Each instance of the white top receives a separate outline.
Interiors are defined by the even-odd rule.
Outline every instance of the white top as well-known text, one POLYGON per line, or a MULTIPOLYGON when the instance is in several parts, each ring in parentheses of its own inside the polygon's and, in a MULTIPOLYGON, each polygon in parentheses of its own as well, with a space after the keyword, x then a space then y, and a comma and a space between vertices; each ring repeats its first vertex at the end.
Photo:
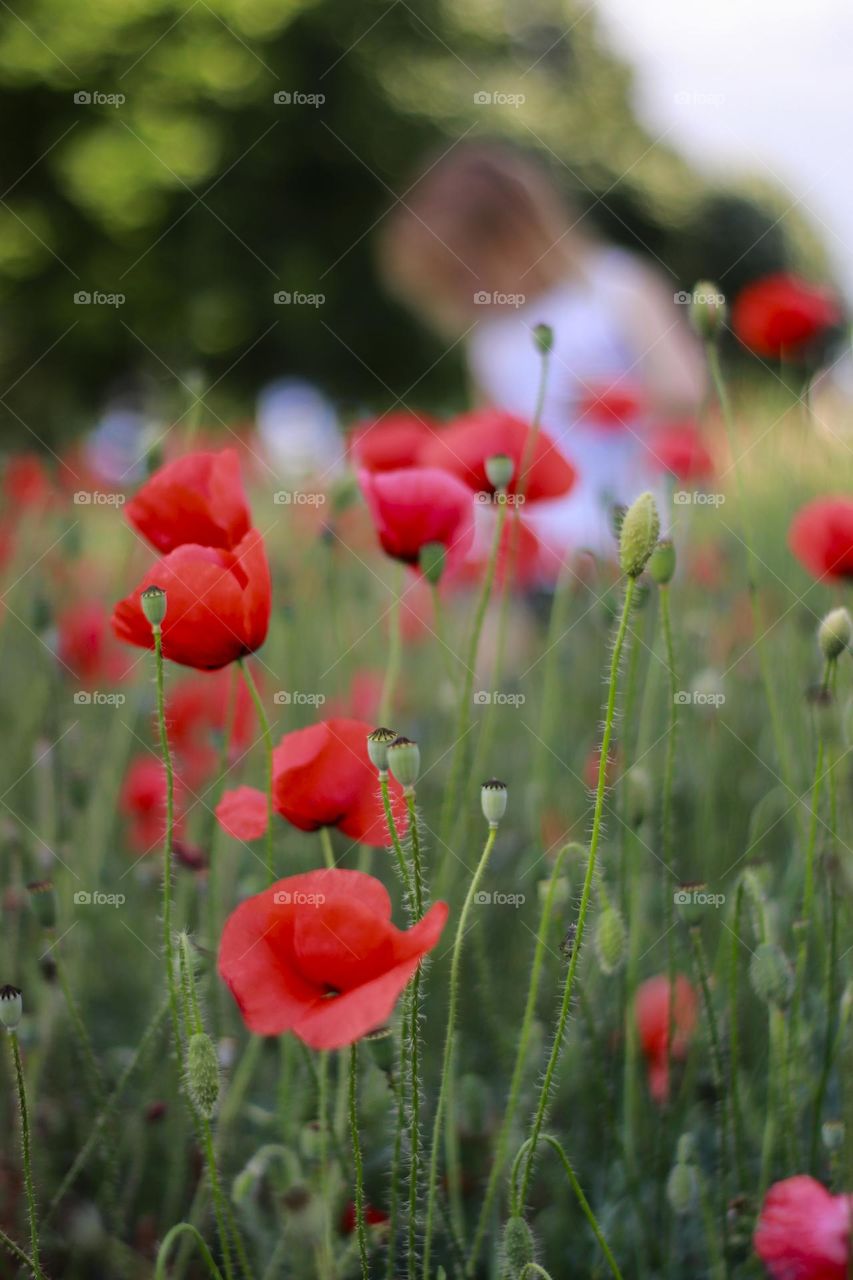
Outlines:
POLYGON ((472 376, 489 402, 529 421, 535 411, 542 361, 531 332, 537 323, 549 324, 554 334, 541 425, 577 470, 577 479, 569 496, 526 506, 525 517, 543 541, 561 552, 582 547, 610 556, 616 551, 609 513, 613 503, 628 504, 645 489, 661 490, 659 477, 646 466, 642 420, 609 429, 581 416, 579 405, 590 392, 612 386, 627 391, 640 380, 633 369, 639 353, 631 352, 618 323, 627 291, 635 294, 640 269, 632 255, 620 249, 605 249, 592 254, 581 278, 568 280, 518 308, 488 310, 468 340, 468 361, 472 376))

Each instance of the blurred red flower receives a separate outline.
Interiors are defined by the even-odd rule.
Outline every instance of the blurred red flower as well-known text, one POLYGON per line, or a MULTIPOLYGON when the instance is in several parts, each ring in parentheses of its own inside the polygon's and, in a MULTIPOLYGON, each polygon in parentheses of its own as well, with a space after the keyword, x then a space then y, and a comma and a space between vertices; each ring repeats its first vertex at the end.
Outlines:
POLYGON ((167 716, 171 746, 181 761, 183 774, 191 785, 197 785, 214 770, 220 757, 219 747, 212 740, 213 735, 229 734, 227 756, 230 763, 251 744, 257 725, 253 703, 245 681, 236 678, 237 672, 224 670, 191 676, 172 686, 167 696, 167 716))
POLYGON ((714 462, 695 424, 691 422, 666 424, 652 432, 646 446, 651 466, 667 473, 682 483, 702 483, 713 478, 715 471, 714 462))
POLYGON ((828 288, 812 284, 791 273, 779 273, 765 277, 746 286, 737 297, 732 312, 732 327, 739 340, 758 355, 771 358, 794 357, 824 331, 840 322, 842 315, 837 298, 828 288))
POLYGON ((267 799, 265 793, 249 786, 241 786, 235 789, 224 792, 216 807, 216 817, 223 830, 229 835, 241 841, 249 841, 260 838, 267 830, 268 816, 267 799))
POLYGON ((421 960, 438 942, 447 918, 448 906, 440 901, 409 931, 398 930, 391 921, 391 902, 385 886, 375 877, 354 870, 324 869, 283 879, 239 905, 226 922, 219 950, 219 973, 234 995, 248 1029, 259 1035, 277 1035, 290 1030, 311 1049, 328 1050, 347 1046, 386 1023, 401 992, 413 976, 421 960))
POLYGON ((791 550, 803 566, 816 578, 848 579, 853 577, 853 501, 843 498, 828 497, 815 499, 804 506, 797 512, 789 528, 788 542, 791 550))
MULTIPOLYGON (((667 975, 658 975, 643 982, 637 990, 635 998, 635 1019, 642 1051, 646 1059, 650 1093, 656 1102, 665 1102, 669 1095, 667 1053, 670 1019, 670 987, 667 975)), ((684 1060, 697 1022, 698 1000, 694 988, 683 975, 676 975, 672 1019, 673 1024, 670 1056, 673 1061, 684 1060)))
POLYGON ((92 687, 101 682, 112 683, 119 681, 127 674, 128 662, 126 654, 117 643, 110 626, 110 613, 103 604, 94 600, 84 600, 67 607, 57 618, 57 654, 60 660, 85 687, 92 687))
POLYGON ((359 481, 383 549, 389 556, 417 568, 421 548, 433 542, 445 546, 448 568, 462 560, 471 546, 474 530, 472 492, 459 479, 438 467, 414 467, 376 473, 361 470, 359 481))
MULTIPOLYGON (((348 1201, 341 1215, 339 1226, 341 1234, 348 1235, 352 1234, 356 1228, 356 1211, 354 1201, 348 1201)), ((367 1202, 364 1207, 364 1219, 367 1226, 383 1226, 390 1221, 388 1214, 367 1202)))
POLYGON ((266 554, 261 534, 252 528, 233 550, 189 544, 181 545, 150 568, 134 592, 114 607, 113 627, 120 640, 149 649, 155 647, 151 628, 144 616, 139 598, 142 591, 155 584, 167 593, 167 610, 162 630, 164 656, 180 664, 204 670, 215 670, 258 649, 266 639, 271 607, 271 584, 266 554))
POLYGON ((393 470, 416 465, 421 448, 440 430, 439 423, 421 413, 397 412, 388 414, 376 420, 360 423, 355 427, 350 440, 350 446, 357 467, 372 472, 393 470))
MULTIPOLYGON (((161 760, 147 752, 136 756, 131 760, 119 796, 119 810, 128 820, 128 834, 131 845, 137 852, 148 853, 156 852, 163 841, 166 829, 166 813, 167 785, 165 768, 161 760)), ((182 832, 184 820, 180 810, 184 807, 184 789, 176 777, 175 782, 175 811, 174 834, 177 838, 182 832)))
POLYGON ((481 409, 459 416, 426 444, 420 452, 420 464, 427 467, 439 467, 459 477, 475 492, 495 493, 485 471, 486 460, 497 455, 505 455, 513 460, 515 471, 507 492, 515 493, 522 489, 527 500, 532 501, 562 496, 572 488, 575 480, 575 470, 543 431, 537 433, 530 457, 525 460, 525 476, 520 475, 531 431, 529 424, 503 410, 481 409))
POLYGON ((6 462, 3 474, 3 494, 12 506, 19 509, 45 507, 54 496, 54 485, 50 474, 41 456, 30 451, 11 456, 6 462))
POLYGON ((229 448, 216 452, 197 452, 188 454, 166 464, 153 474, 126 506, 127 520, 160 552, 167 553, 186 543, 234 550, 251 528, 251 518, 242 484, 238 454, 235 449, 229 448))
POLYGON ((584 383, 584 390, 577 407, 577 419, 610 431, 628 429, 644 410, 643 398, 641 389, 627 383, 606 384, 584 383))
POLYGON ((763 1262, 772 1280, 845 1280, 849 1276, 851 1217, 851 1197, 846 1194, 833 1195, 811 1176, 799 1175, 775 1183, 768 1191, 760 1213, 753 1240, 756 1252, 763 1262))

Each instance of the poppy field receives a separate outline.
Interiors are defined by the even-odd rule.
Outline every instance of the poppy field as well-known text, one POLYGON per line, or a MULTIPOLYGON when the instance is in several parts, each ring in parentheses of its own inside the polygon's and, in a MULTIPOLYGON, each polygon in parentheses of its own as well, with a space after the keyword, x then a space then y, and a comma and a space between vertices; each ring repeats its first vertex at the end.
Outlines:
MULTIPOLYGON (((658 423, 648 438, 649 483, 610 514, 610 550, 556 549, 536 533, 535 508, 570 492, 577 475, 537 420, 479 407, 441 422, 407 403, 348 430, 343 466, 287 475, 249 423, 208 429, 197 400, 149 446, 126 483, 107 478, 84 449, 5 457, 0 527, 2 806, 0 1275, 77 1280, 589 1279, 842 1280, 851 1273, 850 1198, 853 1188, 853 825, 850 577, 853 573, 851 440, 815 408, 799 353, 838 316, 819 292, 777 281, 743 307, 737 335, 765 364, 762 381, 745 381, 718 342, 730 322, 711 285, 696 287, 692 320, 708 361, 708 395, 695 423, 658 423)), ((615 393, 587 408, 611 432, 631 410, 615 393)), ((546 382, 553 335, 542 325, 529 334, 546 382)))

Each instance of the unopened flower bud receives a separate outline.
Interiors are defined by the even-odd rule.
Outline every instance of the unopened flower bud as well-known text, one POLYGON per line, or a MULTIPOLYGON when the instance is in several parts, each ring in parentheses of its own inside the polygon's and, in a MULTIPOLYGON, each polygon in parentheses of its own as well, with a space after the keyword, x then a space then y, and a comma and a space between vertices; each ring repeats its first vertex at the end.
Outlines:
POLYGON ((545 354, 549 354, 553 348, 554 338, 554 333, 552 327, 544 323, 539 323, 534 326, 533 333, 535 344, 540 353, 545 354))
POLYGON ((779 947, 770 943, 761 943, 751 958, 749 971, 751 984, 757 996, 767 1003, 783 1009, 790 1003, 794 988, 794 975, 793 970, 787 958, 779 947))
POLYGON ((487 478, 495 490, 506 490, 511 482, 515 471, 515 465, 512 459, 504 454, 498 454, 487 458, 484 465, 487 478))
POLYGON ((821 1135, 823 1144, 827 1151, 833 1153, 839 1151, 844 1145, 845 1127, 841 1120, 830 1120, 823 1123, 821 1127, 821 1135))
POLYGON ((417 743, 403 736, 398 736, 387 748, 388 767, 395 778, 404 788, 413 788, 417 780, 420 769, 420 753, 417 743))
POLYGON ((643 571, 656 545, 660 530, 660 521, 654 497, 649 491, 639 496, 629 508, 625 515, 620 532, 620 567, 630 577, 637 578, 643 571))
POLYGON ((524 1219, 514 1215, 508 1219, 504 1228, 502 1247, 504 1265, 502 1274, 509 1280, 520 1280, 528 1263, 535 1262, 535 1243, 529 1227, 524 1219))
POLYGON ((482 784, 481 791, 481 802, 483 814, 490 826, 497 826, 504 816, 507 807, 508 793, 506 784, 494 778, 482 784))
POLYGON ((718 286, 710 281, 700 281, 694 287, 689 315, 691 325, 696 333, 705 341, 716 339, 725 323, 727 310, 724 298, 718 286))
POLYGON ((367 735, 367 747, 368 755, 373 765, 379 772, 384 773, 388 771, 388 748, 399 736, 396 731, 385 727, 378 727, 367 735))
POLYGON ((434 585, 438 584, 443 574, 446 561, 446 547, 440 542, 428 542, 421 547, 419 555, 419 566, 426 580, 434 585))
POLYGON ((692 1211, 698 1201, 698 1180, 696 1168, 693 1164, 679 1162, 673 1166, 667 1179, 666 1190, 667 1200, 674 1214, 678 1216, 685 1216, 692 1211))
POLYGON ((10 985, 5 985, 0 990, 0 1024, 10 1031, 15 1030, 20 1023, 23 1012, 22 994, 20 990, 10 985))
POLYGON ((608 901, 604 905, 598 917, 594 938, 594 946, 601 970, 606 975, 613 975, 621 966, 625 957, 627 936, 625 924, 621 912, 608 901))
POLYGON ((695 1145, 695 1141, 692 1134, 688 1132, 681 1135, 679 1138, 676 1150, 676 1163, 689 1163, 694 1159, 695 1145))
POLYGON ((216 1049, 210 1037, 205 1032, 197 1032, 190 1037, 187 1053, 187 1086, 190 1097, 195 1107, 204 1117, 209 1118, 213 1115, 219 1093, 219 1067, 216 1049))
POLYGON ((653 581, 659 586, 667 586, 674 576, 676 564, 676 557, 674 545, 670 539, 666 538, 660 540, 650 556, 648 564, 648 572, 653 581))
POLYGON ((166 592, 160 587, 153 585, 146 588, 140 595, 140 604, 145 617, 154 630, 160 628, 166 615, 167 601, 166 592))
POLYGON ((30 903, 34 914, 40 925, 47 930, 54 929, 56 922, 56 895, 52 881, 45 880, 27 884, 30 903))
POLYGON ((834 661, 848 648, 853 637, 853 621, 847 609, 842 606, 829 612, 823 619, 818 628, 818 640, 820 648, 827 661, 834 661))

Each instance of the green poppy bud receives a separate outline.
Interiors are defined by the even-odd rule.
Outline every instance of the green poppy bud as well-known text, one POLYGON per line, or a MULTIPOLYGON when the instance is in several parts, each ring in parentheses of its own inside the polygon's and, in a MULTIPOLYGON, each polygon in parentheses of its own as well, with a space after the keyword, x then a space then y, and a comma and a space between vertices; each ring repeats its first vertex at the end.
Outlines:
POLYGON ((818 628, 818 640, 820 648, 827 661, 834 661, 849 647, 853 633, 853 621, 847 609, 842 606, 829 612, 823 619, 818 628))
POLYGON ((506 811, 508 796, 507 785, 495 778, 483 783, 481 789, 481 802, 483 815, 491 827, 496 827, 502 819, 506 811))
POLYGON ((140 598, 140 604, 145 617, 153 629, 159 629, 166 615, 167 601, 166 592, 160 587, 153 585, 142 591, 140 598))
POLYGON ((649 491, 640 495, 629 508, 625 515, 620 532, 620 565, 624 573, 636 579, 642 573, 656 545, 660 530, 660 521, 654 497, 649 491))
POLYGON ((519 1280, 527 1264, 535 1261, 535 1243, 529 1227, 522 1217, 513 1216, 507 1220, 504 1230, 502 1244, 503 1260, 504 1264, 502 1274, 508 1280, 519 1280))
POLYGON ((650 556, 648 564, 648 574, 658 586, 668 585, 674 575, 676 564, 676 557, 674 545, 670 539, 666 538, 660 540, 650 556))
POLYGON ((598 916, 594 938, 594 947, 602 972, 609 977, 620 969, 625 956, 627 937, 626 927, 621 912, 609 902, 606 902, 598 916))
POLYGON ((749 971, 751 984, 757 996, 767 1003, 784 1010, 790 1002, 794 988, 794 973, 789 961, 780 948, 773 943, 761 943, 751 958, 749 971))
POLYGON ((21 1021, 23 1011, 22 994, 20 990, 10 985, 5 985, 0 990, 0 1024, 9 1031, 15 1030, 21 1021))
POLYGON ((396 731, 385 727, 378 727, 367 735, 367 749, 369 758, 378 771, 385 774, 388 770, 388 748, 399 736, 396 731))
POLYGON ((420 769, 420 754, 418 744, 404 736, 398 736, 387 748, 388 767, 395 778, 406 789, 414 787, 417 781, 420 769))
POLYGON ((214 1113, 219 1093, 219 1066, 215 1047, 210 1037, 205 1032, 197 1032, 190 1037, 187 1053, 187 1087, 192 1102, 201 1115, 209 1119, 214 1113))
POLYGON ((716 339, 725 324, 727 310, 724 297, 717 285, 708 281, 700 281, 694 287, 689 315, 690 322, 694 330, 705 341, 716 339))

